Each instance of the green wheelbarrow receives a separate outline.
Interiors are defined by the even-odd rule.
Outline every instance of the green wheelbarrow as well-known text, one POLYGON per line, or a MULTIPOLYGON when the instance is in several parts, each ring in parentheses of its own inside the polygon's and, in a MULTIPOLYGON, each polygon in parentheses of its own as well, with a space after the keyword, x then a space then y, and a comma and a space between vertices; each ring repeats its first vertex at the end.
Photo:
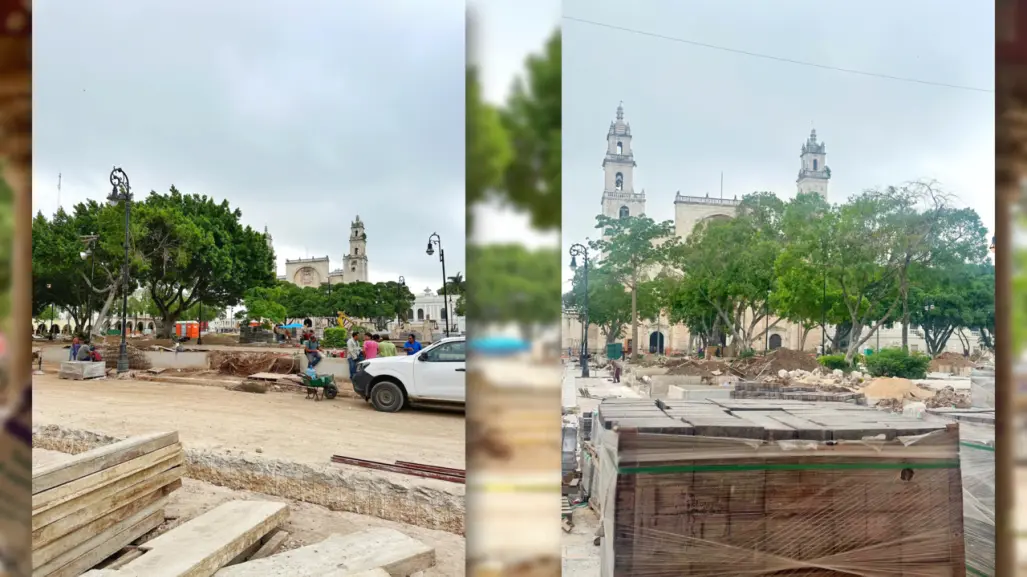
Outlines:
POLYGON ((302 375, 303 383, 307 391, 306 399, 312 398, 316 401, 322 398, 333 399, 338 395, 338 388, 335 382, 334 374, 327 374, 312 378, 308 375, 302 375))

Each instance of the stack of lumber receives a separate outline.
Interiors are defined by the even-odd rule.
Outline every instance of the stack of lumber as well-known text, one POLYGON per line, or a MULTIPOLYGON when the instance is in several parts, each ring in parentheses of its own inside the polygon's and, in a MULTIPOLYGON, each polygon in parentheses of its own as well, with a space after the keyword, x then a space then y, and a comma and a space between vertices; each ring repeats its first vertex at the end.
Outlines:
POLYGON ((602 402, 597 420, 603 437, 600 458, 604 532, 601 574, 607 577, 722 576, 729 564, 733 574, 757 576, 791 574, 820 577, 857 574, 964 575, 963 512, 958 423, 932 423, 844 403, 756 400, 663 401, 659 406, 641 399, 602 402))
POLYGON ((176 431, 136 437, 78 454, 42 460, 33 467, 32 546, 34 577, 76 577, 162 524, 169 494, 180 486, 184 468, 184 455, 176 431))

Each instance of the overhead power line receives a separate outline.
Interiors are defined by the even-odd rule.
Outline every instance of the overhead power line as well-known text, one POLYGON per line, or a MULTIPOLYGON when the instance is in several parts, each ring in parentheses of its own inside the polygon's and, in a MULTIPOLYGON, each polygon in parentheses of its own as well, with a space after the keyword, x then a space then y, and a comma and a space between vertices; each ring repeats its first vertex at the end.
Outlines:
POLYGON ((916 84, 941 88, 983 93, 994 93, 994 89, 964 85, 960 85, 866 71, 822 64, 727 47, 651 32, 564 15, 563 19, 593 26, 670 41, 682 44, 745 56, 785 63, 875 78, 916 84))

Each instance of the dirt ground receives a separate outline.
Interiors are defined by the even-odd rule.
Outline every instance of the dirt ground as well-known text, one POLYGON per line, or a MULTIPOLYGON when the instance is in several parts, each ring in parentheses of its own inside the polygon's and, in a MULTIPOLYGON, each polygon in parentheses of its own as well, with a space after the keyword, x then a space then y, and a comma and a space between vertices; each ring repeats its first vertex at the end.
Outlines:
POLYGON ((600 575, 600 548, 594 545, 595 534, 599 524, 599 520, 595 512, 589 507, 579 507, 574 510, 572 515, 574 526, 571 532, 563 535, 562 542, 562 576, 567 577, 594 577, 600 575))
POLYGON ((464 469, 465 441, 463 414, 412 410, 391 414, 376 412, 362 400, 340 397, 330 401, 315 402, 297 394, 278 393, 258 394, 230 391, 222 388, 128 380, 69 381, 49 374, 33 376, 33 425, 57 425, 120 437, 167 430, 177 430, 183 443, 189 448, 244 453, 261 453, 263 457, 310 464, 324 464, 335 454, 386 462, 401 460, 464 469))

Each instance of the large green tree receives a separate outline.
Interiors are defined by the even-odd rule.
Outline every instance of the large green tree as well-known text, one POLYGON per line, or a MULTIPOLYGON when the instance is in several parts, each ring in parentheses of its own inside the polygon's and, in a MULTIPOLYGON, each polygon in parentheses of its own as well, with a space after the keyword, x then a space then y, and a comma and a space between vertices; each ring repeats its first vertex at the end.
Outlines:
POLYGON ((968 337, 963 334, 963 330, 979 331, 982 344, 987 344, 989 335, 993 332, 995 303, 994 288, 994 268, 990 263, 982 264, 956 263, 949 266, 915 267, 911 274, 910 309, 911 322, 922 330, 929 355, 936 356, 944 352, 947 344, 954 335, 962 341, 964 349, 969 352, 972 347, 968 337))
POLYGON ((558 250, 554 248, 531 250, 519 244, 497 244, 481 246, 472 245, 468 247, 467 260, 469 268, 475 271, 474 275, 468 278, 468 316, 483 325, 494 324, 518 324, 525 337, 531 337, 538 326, 551 323, 561 315, 560 259, 558 250))
POLYGON ((771 323, 763 322, 776 311, 771 305, 776 285, 775 264, 782 250, 781 223, 785 213, 783 203, 771 193, 754 193, 743 198, 737 209, 735 218, 727 220, 709 220, 696 227, 681 250, 675 250, 676 268, 684 272, 681 288, 686 294, 676 299, 678 318, 688 318, 698 321, 703 318, 702 310, 711 307, 716 313, 721 328, 733 337, 732 342, 739 350, 751 350, 755 341, 763 337, 783 319, 779 316, 771 323), (686 305, 699 306, 695 314, 680 309, 686 305))
POLYGON ((275 284, 274 254, 263 234, 241 223, 241 211, 231 208, 227 201, 218 202, 206 196, 180 193, 173 185, 167 194, 152 193, 138 209, 135 218, 143 225, 144 233, 134 239, 135 248, 147 259, 140 276, 161 316, 160 336, 169 337, 175 322, 188 310, 199 303, 219 309, 238 304, 248 290, 258 287, 269 287, 275 284))
POLYGON ((588 270, 588 297, 587 301, 589 325, 597 325, 605 335, 607 345, 624 336, 624 329, 631 321, 631 299, 630 294, 616 276, 602 266, 592 267, 577 266, 575 270, 571 290, 563 295, 563 306, 567 311, 575 313, 583 322, 586 303, 585 294, 585 275, 588 270))
POLYGON ((611 280, 627 287, 631 297, 631 308, 632 344, 634 355, 638 356, 639 290, 643 283, 653 278, 667 261, 670 253, 679 244, 674 232, 674 225, 672 221, 657 222, 644 215, 615 218, 598 215, 596 227, 602 231, 602 240, 591 241, 591 249, 602 256, 600 263, 609 273, 611 280))

